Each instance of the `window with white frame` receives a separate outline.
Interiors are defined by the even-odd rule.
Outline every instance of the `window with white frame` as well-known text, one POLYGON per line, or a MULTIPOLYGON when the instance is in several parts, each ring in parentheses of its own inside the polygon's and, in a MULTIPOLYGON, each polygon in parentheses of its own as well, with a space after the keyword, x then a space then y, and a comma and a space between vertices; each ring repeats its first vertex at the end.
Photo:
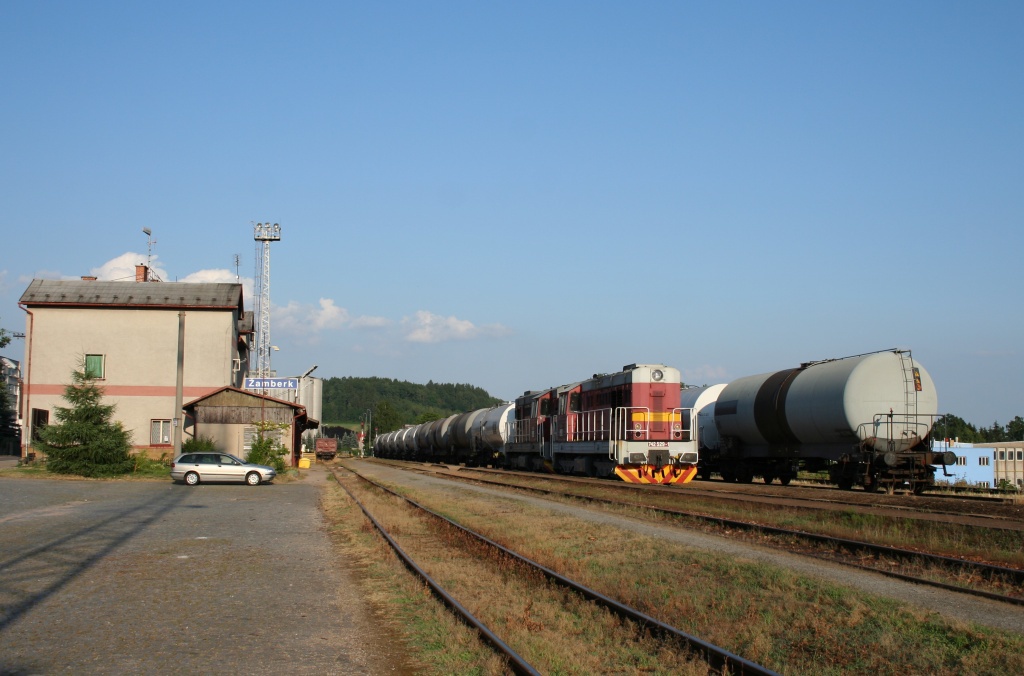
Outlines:
POLYGON ((966 456, 958 456, 957 459, 956 464, 960 466, 966 466, 967 462, 967 460, 966 456))
POLYGON ((85 357, 85 372, 90 378, 105 379, 105 356, 100 354, 87 354, 85 357))
POLYGON ((983 457, 979 457, 979 465, 982 466, 989 466, 989 458, 986 456, 981 456, 983 457))
POLYGON ((171 420, 151 420, 151 436, 150 445, 167 445, 171 444, 171 420))

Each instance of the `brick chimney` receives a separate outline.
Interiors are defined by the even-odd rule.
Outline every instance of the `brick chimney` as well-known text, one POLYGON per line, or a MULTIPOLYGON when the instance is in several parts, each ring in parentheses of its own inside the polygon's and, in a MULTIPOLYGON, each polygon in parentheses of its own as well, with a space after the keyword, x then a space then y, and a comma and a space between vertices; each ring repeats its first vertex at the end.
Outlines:
POLYGON ((146 265, 138 264, 135 266, 136 272, 136 282, 144 282, 148 281, 148 268, 146 265))

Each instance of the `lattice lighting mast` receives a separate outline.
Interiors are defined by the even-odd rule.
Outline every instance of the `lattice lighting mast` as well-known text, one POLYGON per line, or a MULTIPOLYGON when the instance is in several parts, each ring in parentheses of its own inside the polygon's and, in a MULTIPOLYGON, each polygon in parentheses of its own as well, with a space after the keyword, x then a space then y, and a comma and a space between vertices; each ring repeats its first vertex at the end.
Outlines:
POLYGON ((250 369, 250 374, 263 379, 271 375, 270 308, 270 243, 281 239, 281 228, 279 224, 257 223, 254 228, 254 239, 257 243, 256 248, 256 269, 257 273, 255 295, 256 299, 255 318, 256 329, 254 350, 255 362, 250 369))

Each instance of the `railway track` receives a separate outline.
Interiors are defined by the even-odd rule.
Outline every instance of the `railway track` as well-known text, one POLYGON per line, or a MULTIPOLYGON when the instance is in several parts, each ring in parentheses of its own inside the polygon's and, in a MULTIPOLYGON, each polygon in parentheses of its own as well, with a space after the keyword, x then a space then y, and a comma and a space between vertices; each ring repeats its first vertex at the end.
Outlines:
MULTIPOLYGON (((821 496, 801 496, 793 491, 808 488, 800 486, 778 487, 768 493, 756 490, 771 487, 753 486, 755 493, 745 489, 746 485, 728 484, 708 487, 695 483, 688 484, 684 489, 654 485, 642 485, 567 475, 494 469, 475 467, 471 468, 459 467, 455 469, 463 474, 478 473, 496 476, 516 476, 535 480, 539 479, 599 487, 603 489, 638 494, 652 492, 680 497, 705 497, 738 502, 753 502, 778 505, 801 504, 810 508, 838 511, 889 511, 902 513, 907 517, 947 521, 954 520, 967 525, 976 525, 991 528, 1024 531, 1024 518, 974 511, 970 512, 931 508, 921 504, 905 505, 877 501, 880 495, 866 493, 876 499, 868 502, 829 497, 837 495, 848 497, 850 493, 840 493, 835 489, 816 489, 828 494, 821 496)), ((423 463, 392 460, 374 460, 378 462, 401 463, 395 466, 422 467, 423 463)), ((988 507, 1010 504, 1003 500, 984 499, 988 507)), ((931 496, 913 496, 914 503, 919 503, 931 496)), ((452 468, 442 464, 433 466, 452 468)))
MULTIPOLYGON (((511 489, 516 489, 546 496, 580 500, 617 507, 638 508, 674 518, 684 518, 722 528, 757 532, 777 539, 784 538, 805 543, 817 549, 798 548, 796 553, 840 563, 852 567, 882 574, 898 579, 1024 607, 1024 570, 953 557, 783 528, 747 521, 711 516, 697 512, 667 508, 634 501, 617 500, 564 491, 546 489, 449 472, 431 472, 435 476, 511 489), (886 564, 891 561, 947 571, 947 579, 986 580, 989 584, 1010 589, 1013 593, 1009 594, 923 577, 893 570, 886 564), (872 565, 865 565, 863 555, 871 556, 872 565), (846 552, 846 556, 827 554, 824 548, 831 552, 846 552)), ((418 471, 428 471, 421 466, 411 467, 407 463, 403 468, 418 471)), ((498 477, 504 472, 495 472, 498 477)))
MULTIPOLYGON (((770 669, 734 654, 727 650, 667 624, 643 612, 615 600, 511 550, 488 538, 362 475, 344 464, 345 471, 378 490, 399 498, 419 512, 427 515, 501 554, 527 569, 632 623, 642 632, 647 631, 679 644, 705 661, 709 667, 720 673, 743 674, 776 674, 770 669)), ((535 674, 540 673, 482 621, 475 616, 425 571, 400 545, 395 538, 345 484, 334 467, 330 469, 338 483, 354 501, 407 567, 424 581, 442 602, 478 632, 483 640, 506 659, 513 672, 523 674, 535 674)))

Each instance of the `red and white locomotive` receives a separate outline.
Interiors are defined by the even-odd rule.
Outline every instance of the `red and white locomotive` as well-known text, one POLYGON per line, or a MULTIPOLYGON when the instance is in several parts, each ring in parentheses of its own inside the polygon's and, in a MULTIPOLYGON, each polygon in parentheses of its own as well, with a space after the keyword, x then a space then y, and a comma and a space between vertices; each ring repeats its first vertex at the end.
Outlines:
POLYGON ((503 454, 505 467, 602 476, 616 475, 629 482, 669 484, 689 482, 695 474, 698 457, 695 441, 691 439, 691 411, 680 407, 681 378, 677 369, 660 364, 631 364, 614 374, 595 374, 591 379, 545 390, 527 392, 516 400, 514 420, 510 420, 503 454))

